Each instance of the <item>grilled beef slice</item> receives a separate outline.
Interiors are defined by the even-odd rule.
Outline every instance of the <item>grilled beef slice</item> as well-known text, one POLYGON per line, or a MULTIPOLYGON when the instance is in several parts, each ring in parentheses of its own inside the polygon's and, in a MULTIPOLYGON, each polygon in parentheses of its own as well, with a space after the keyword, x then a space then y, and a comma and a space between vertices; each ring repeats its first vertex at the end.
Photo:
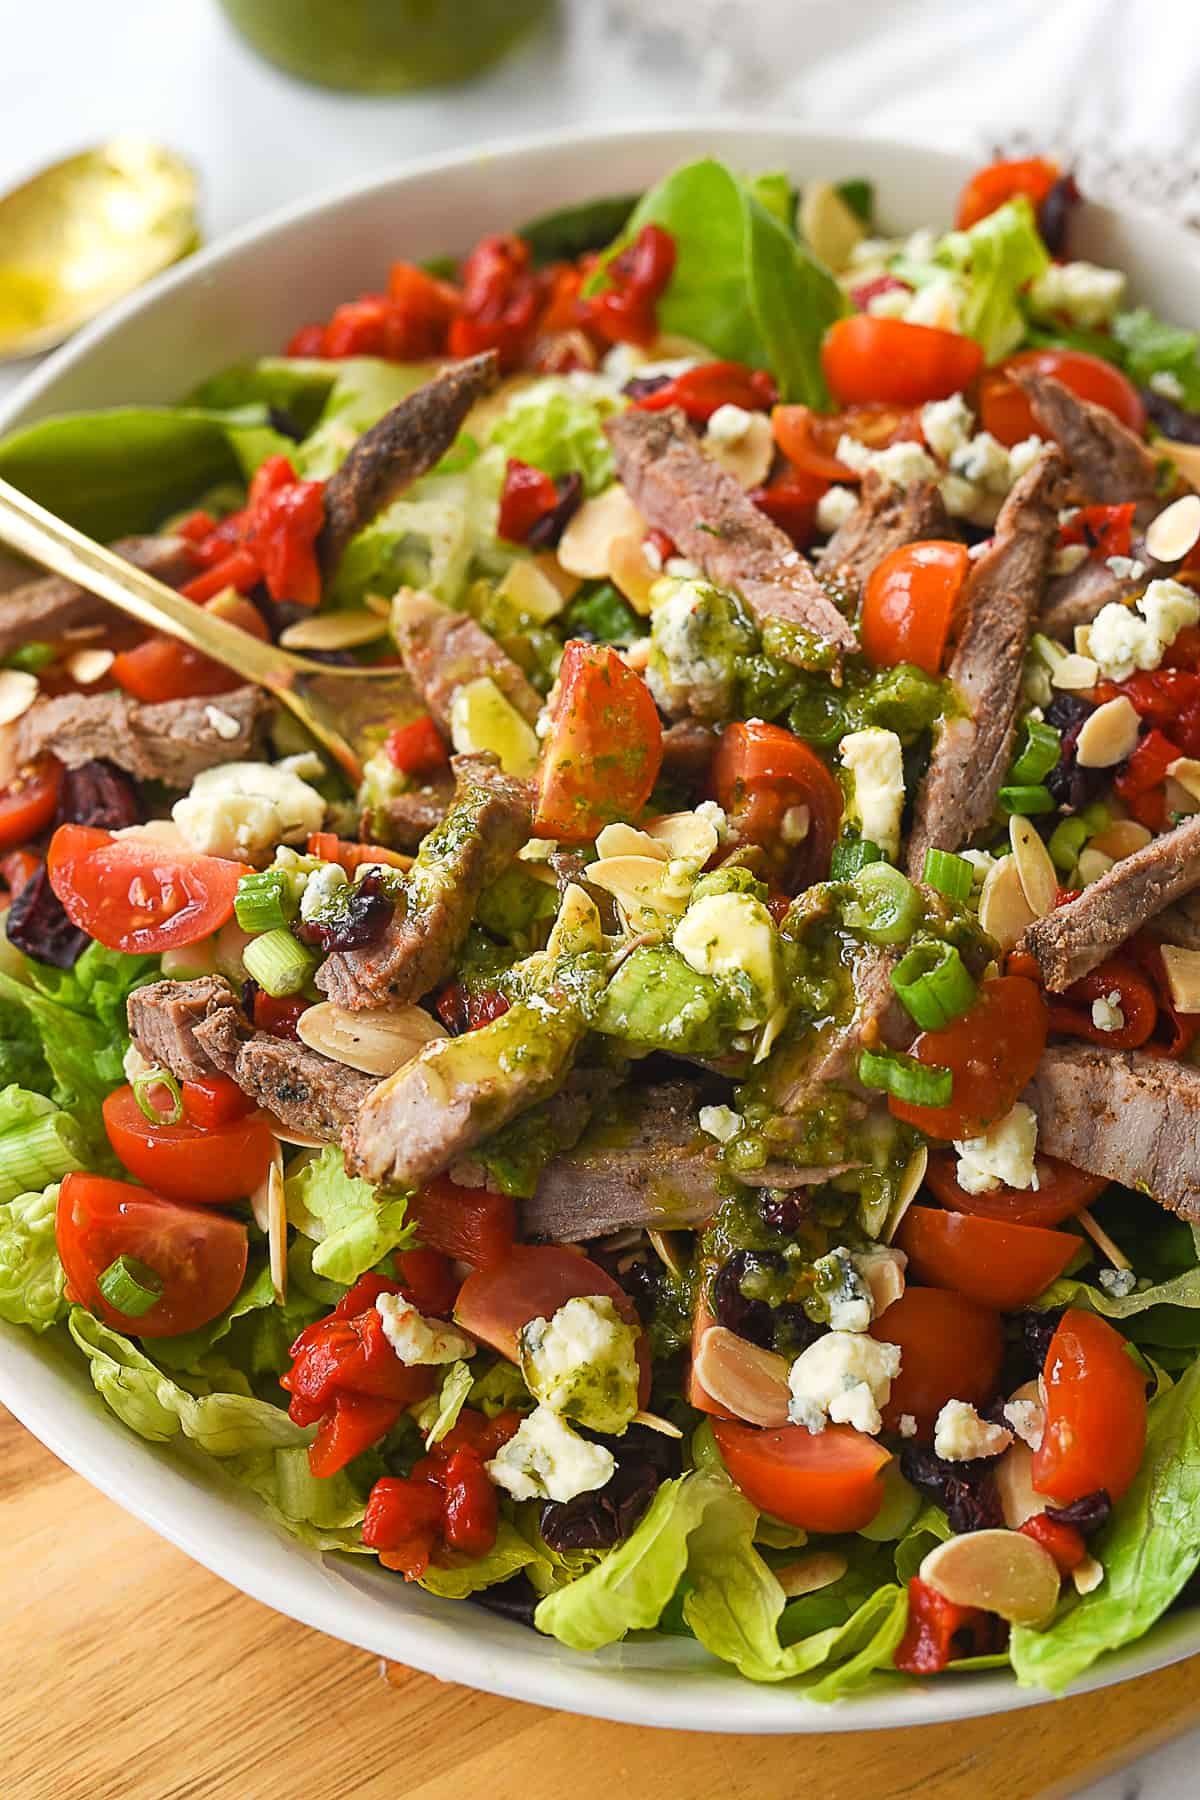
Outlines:
POLYGON ((1028 397, 1039 427, 1062 447, 1075 480, 1088 502, 1099 504, 1119 504, 1130 501, 1149 501, 1159 496, 1160 462, 1153 449, 1105 408, 1081 398, 1052 376, 1030 369, 1013 370, 1013 377, 1028 397))
MULTIPOLYGON (((771 620, 792 624, 839 654, 857 649, 854 633, 791 540, 749 498, 734 478, 703 450, 681 409, 673 408, 655 413, 632 408, 605 423, 621 480, 648 523, 668 533, 683 555, 697 564, 714 584, 738 591, 760 626, 771 620)), ((803 664, 804 652, 799 647, 789 659, 803 664)))
POLYGON ((486 631, 470 615, 443 607, 428 594, 403 589, 393 605, 392 630, 406 670, 427 708, 444 732, 449 733, 451 707, 455 693, 464 685, 482 676, 490 677, 518 712, 532 725, 541 709, 541 699, 521 670, 486 631))
POLYGON ((864 478, 858 507, 828 541, 820 561, 821 580, 857 599, 871 573, 885 556, 907 544, 928 539, 946 539, 954 534, 935 482, 914 482, 904 489, 885 484, 876 472, 870 470, 864 478))
POLYGON ((226 981, 214 975, 186 981, 162 980, 134 990, 127 1000, 128 1028, 135 1047, 150 1064, 167 1068, 178 1080, 198 1080, 210 1075, 215 1067, 221 1073, 232 1074, 232 1057, 214 1058, 211 1046, 197 1040, 197 1030, 224 1014, 233 1026, 250 1030, 239 1000, 226 981))
MULTIPOLYGON (((68 633, 112 616, 107 603, 75 584, 60 577, 45 577, 20 585, 0 595, 0 658, 7 655, 33 641, 56 642, 68 633)), ((196 563, 189 545, 184 540, 169 536, 141 536, 116 540, 111 547, 118 555, 172 587, 181 584, 195 573, 196 563)))
POLYGON ((69 769, 97 759, 111 762, 140 779, 158 779, 173 788, 186 788, 200 771, 216 764, 253 758, 271 702, 259 688, 244 686, 225 694, 142 705, 118 690, 95 695, 71 693, 36 701, 19 722, 16 753, 22 762, 50 749, 69 769))
POLYGON ((324 573, 332 575, 350 541, 402 491, 433 468, 452 445, 472 405, 496 386, 499 374, 498 357, 490 351, 447 368, 386 413, 354 446, 324 488, 325 522, 318 540, 318 553, 324 573))
POLYGON ((441 823, 453 802, 454 784, 450 778, 439 776, 391 798, 387 803, 388 843, 403 851, 416 851, 425 837, 441 823))
POLYGON ((531 826, 531 798, 526 785, 502 774, 494 756, 472 755, 453 758, 456 786, 454 803, 444 820, 423 842, 380 944, 332 954, 317 971, 316 984, 335 1003, 351 1009, 418 999, 445 978, 464 939, 481 892, 499 877, 528 837, 531 826))
POLYGON ((907 1049, 915 1034, 910 1018, 899 1003, 890 979, 898 958, 892 950, 863 950, 850 969, 853 1005, 848 1015, 809 1031, 775 1052, 768 1092, 772 1104, 781 1114, 800 1114, 819 1098, 824 1088, 835 1084, 861 1094, 856 1072, 860 1050, 883 1042, 893 1048, 907 1049))
POLYGON ((1115 1052, 1084 1044, 1058 1044, 1047 1049, 1025 1097, 1039 1117, 1039 1149, 1086 1171, 1143 1191, 1187 1219, 1200 1220, 1200 1068, 1139 1052, 1115 1052))
POLYGON ((360 1109, 378 1084, 378 1078, 326 1057, 298 1041, 257 1032, 239 1047, 233 1075, 244 1092, 275 1115, 283 1124, 332 1141, 356 1118, 360 1109))
POLYGON ((1195 814, 1117 863, 1075 899, 1028 926, 1021 945, 1036 957, 1046 988, 1059 993, 1093 969, 1147 921, 1200 885, 1200 814, 1195 814))
POLYGON ((1149 579, 1164 571, 1135 545, 1130 561, 1141 562, 1143 573, 1134 577, 1115 575, 1106 562, 1090 556, 1074 570, 1050 580, 1037 624, 1039 630, 1051 637, 1072 643, 1075 627, 1091 623, 1106 604, 1124 602, 1142 591, 1149 579))
POLYGON ((908 850, 908 873, 920 879, 927 848, 958 849, 989 821, 1010 760, 1028 636, 1043 595, 1050 558, 1057 541, 1064 462, 1061 452, 1048 446, 1005 499, 989 549, 972 564, 961 602, 962 628, 947 672, 967 710, 965 716, 948 719, 941 726, 917 801, 908 850))

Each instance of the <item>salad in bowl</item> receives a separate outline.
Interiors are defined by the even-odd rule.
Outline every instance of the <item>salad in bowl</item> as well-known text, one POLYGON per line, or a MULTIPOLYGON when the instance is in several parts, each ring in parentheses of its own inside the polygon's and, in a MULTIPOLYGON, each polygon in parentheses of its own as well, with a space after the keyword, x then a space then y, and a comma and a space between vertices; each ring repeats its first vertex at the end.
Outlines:
POLYGON ((868 1683, 1010 1666, 1021 1684, 1061 1689, 1186 1598, 1200 1555, 1191 1497, 1200 1472, 1200 1069, 1200 340, 1124 299, 1125 273, 1071 258, 1074 182, 1039 158, 981 170, 948 220, 896 240, 863 182, 793 184, 700 159, 648 190, 544 217, 429 265, 400 261, 271 356, 219 371, 175 405, 48 418, 0 441, 0 475, 242 630, 341 666, 382 663, 407 677, 409 701, 386 718, 341 720, 363 762, 356 786, 260 689, 59 579, 30 580, 0 596, 1 871, 8 895, 0 968, 0 1319, 59 1339, 131 1432, 206 1457, 296 1539, 589 1652, 649 1630, 693 1640, 746 1677, 837 1700, 868 1683))

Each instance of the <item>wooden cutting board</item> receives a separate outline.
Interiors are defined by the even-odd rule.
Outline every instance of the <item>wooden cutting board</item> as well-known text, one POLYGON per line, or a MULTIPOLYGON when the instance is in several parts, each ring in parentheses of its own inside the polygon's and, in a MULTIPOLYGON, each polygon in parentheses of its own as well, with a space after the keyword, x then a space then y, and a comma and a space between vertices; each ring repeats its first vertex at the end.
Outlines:
POLYGON ((658 1732, 559 1714, 440 1683, 315 1634, 251 1601, 152 1534, 62 1465, 0 1407, 0 1796, 7 1800, 440 1800, 612 1800, 616 1793, 638 1800, 788 1800, 801 1792, 815 1800, 1057 1800, 1200 1719, 1200 1657, 1119 1688, 1001 1717, 904 1731, 804 1738, 734 1737, 658 1732))

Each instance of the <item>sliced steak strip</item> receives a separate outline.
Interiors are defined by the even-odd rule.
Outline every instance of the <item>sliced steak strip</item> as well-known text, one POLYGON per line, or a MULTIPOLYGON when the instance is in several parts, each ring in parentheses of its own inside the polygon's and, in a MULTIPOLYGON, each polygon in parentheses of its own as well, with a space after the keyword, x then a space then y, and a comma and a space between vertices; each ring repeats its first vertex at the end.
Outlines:
MULTIPOLYGON (((715 584, 738 591, 760 626, 771 620, 791 624, 840 654, 857 649, 855 634, 791 541, 748 497, 735 479, 704 451, 681 410, 674 408, 654 413, 632 408, 605 423, 622 482, 648 523, 668 533, 684 556, 696 563, 715 584)), ((788 659, 803 664, 804 652, 799 649, 788 659)))
POLYGON ((520 668, 470 615, 443 607, 429 595, 406 589, 398 595, 393 607, 392 628, 406 671, 427 708, 444 732, 449 733, 451 705, 457 689, 482 676, 490 677, 522 716, 532 725, 543 702, 520 668))
POLYGON ((1143 553, 1139 556, 1136 546, 1131 560, 1140 561, 1144 572, 1135 578, 1115 575, 1105 561, 1090 557, 1070 573, 1051 579, 1036 626, 1045 634, 1073 645, 1073 634, 1076 626, 1089 624, 1106 604, 1124 602, 1140 592, 1160 569, 1143 553))
POLYGON ((850 968, 853 1004, 848 1017, 815 1028, 776 1052, 769 1090, 770 1102, 784 1115, 804 1112, 828 1085, 840 1085, 861 1095, 856 1073, 860 1050, 882 1043, 904 1050, 911 1043, 916 1031, 892 988, 891 975, 898 959, 892 951, 864 949, 850 968))
POLYGON ((453 758, 456 786, 454 802, 442 823, 424 840, 383 939, 379 945, 332 954, 317 971, 316 984, 333 1002, 354 1010, 387 1001, 398 1004, 421 997, 445 978, 466 935, 479 895, 501 874, 531 833, 531 796, 525 784, 502 774, 494 756, 474 755, 453 758))
POLYGON ((325 522, 317 543, 320 561, 327 576, 335 570, 349 542, 401 492, 433 468, 452 445, 471 407, 498 384, 499 366, 495 352, 488 352, 447 368, 386 413, 354 446, 324 488, 325 522))
POLYGON ((1051 1045, 1024 1097, 1039 1117, 1039 1149, 1084 1170, 1147 1193, 1187 1219, 1200 1220, 1200 1068, 1139 1052, 1111 1052, 1094 1045, 1051 1045))
POLYGON ((186 981, 163 980, 132 991, 127 1002, 128 1028, 135 1047, 149 1063, 168 1069, 178 1080, 199 1080, 211 1074, 215 1066, 221 1073, 232 1074, 238 1027, 250 1029, 240 1001, 226 981, 214 975, 186 981), (232 1028, 236 1039, 234 1056, 212 1054, 218 1040, 198 1036, 206 1025, 219 1021, 232 1028))
POLYGON ((1013 370, 1013 378, 1029 398, 1038 425, 1062 447, 1076 481, 1090 503, 1111 504, 1155 499, 1159 494, 1160 477, 1159 460, 1153 449, 1105 408, 1081 398, 1055 378, 1031 369, 1013 370))
POLYGON ((927 848, 959 849, 990 820, 1010 759, 1028 637, 1044 591, 1050 558, 1057 542, 1064 464, 1061 452, 1048 446, 1005 499, 990 547, 972 565, 960 604, 963 624, 947 673, 968 710, 966 716, 945 720, 936 739, 928 771, 918 793, 908 852, 908 873, 920 879, 927 848))
MULTIPOLYGON (((72 630, 103 620, 112 613, 106 602, 60 576, 36 579, 0 594, 0 657, 8 655, 25 644, 36 641, 55 642, 72 630)), ((197 565, 187 542, 171 536, 142 536, 116 540, 110 547, 126 560, 169 585, 176 586, 194 575, 197 565)))
POLYGON ((533 1197, 520 1203, 523 1233, 560 1242, 582 1241, 630 1227, 688 1228, 705 1222, 719 1206, 715 1144, 698 1126, 698 1091, 687 1083, 675 1082, 647 1086, 640 1094, 619 1091, 620 1114, 605 1112, 574 1149, 548 1163, 533 1197))
POLYGON ((353 1121, 379 1082, 377 1078, 326 1057, 299 1042, 258 1032, 240 1045, 232 1075, 244 1092, 276 1116, 283 1124, 334 1142, 353 1121))
POLYGON ((17 756, 24 762, 49 749, 70 769, 101 758, 139 778, 160 780, 172 788, 187 788, 196 774, 213 765, 252 758, 272 704, 265 692, 247 685, 221 695, 143 705, 117 690, 96 695, 68 694, 38 701, 21 718, 17 736, 17 756))
POLYGON ((904 489, 885 484, 875 471, 867 471, 856 510, 832 535, 820 559, 821 580, 857 599, 874 568, 891 552, 913 542, 955 536, 935 482, 916 482, 904 489))
POLYGON ((441 823, 453 802, 454 786, 450 778, 446 777, 409 790, 390 799, 387 804, 388 842, 401 850, 415 851, 426 836, 441 823))
POLYGON ((1195 814, 1117 863, 1076 898, 1027 927, 1021 946, 1036 957, 1046 988, 1059 993, 1093 969, 1147 921, 1200 885, 1200 814, 1195 814))

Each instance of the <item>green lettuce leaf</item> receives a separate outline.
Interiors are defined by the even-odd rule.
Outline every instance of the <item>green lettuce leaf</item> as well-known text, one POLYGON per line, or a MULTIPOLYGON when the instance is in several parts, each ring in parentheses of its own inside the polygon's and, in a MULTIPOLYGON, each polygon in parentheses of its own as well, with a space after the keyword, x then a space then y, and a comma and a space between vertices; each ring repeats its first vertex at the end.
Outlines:
POLYGON ((1010 1642, 1010 1658, 1020 1684, 1063 1690, 1103 1653, 1140 1638, 1173 1601, 1200 1564, 1200 1363, 1194 1361, 1175 1385, 1153 1401, 1149 1409, 1146 1451, 1138 1474, 1104 1528, 1088 1546, 1106 1571, 1101 1585, 1064 1609, 1045 1631, 1014 1627, 1010 1642))
POLYGON ((217 1379, 228 1382, 228 1375, 196 1380, 191 1384, 208 1390, 193 1394, 161 1370, 130 1341, 78 1306, 69 1313, 68 1325, 72 1338, 89 1362, 91 1378, 98 1393, 127 1426, 150 1441, 167 1442, 181 1434, 215 1457, 226 1458, 246 1453, 306 1446, 312 1434, 294 1425, 284 1410, 243 1392, 215 1385, 217 1379))
POLYGON ((426 1403, 430 1408, 430 1421, 426 1429, 424 1413, 417 1420, 425 1432, 425 1445, 428 1450, 440 1442, 454 1427, 473 1386, 473 1378, 469 1364, 463 1360, 449 1365, 443 1376, 438 1394, 426 1403))
POLYGON ((1138 1274, 1148 1283, 1123 1296, 1109 1294, 1104 1288, 1069 1275, 1058 1278, 1034 1303, 1037 1307, 1082 1306, 1117 1322, 1128 1337, 1139 1346, 1190 1351, 1200 1348, 1200 1228, 1165 1214, 1142 1196, 1117 1191, 1098 1205, 1103 1225, 1133 1257, 1138 1274))
POLYGON ((681 167, 643 197, 613 250, 618 252, 647 223, 657 223, 673 236, 677 253, 674 274, 656 309, 661 329, 707 346, 715 355, 772 370, 784 399, 824 408, 829 399, 820 364, 820 345, 826 330, 845 310, 845 301, 834 278, 742 181, 716 160, 706 159, 681 167))
POLYGON ((1145 306, 1117 314, 1113 322, 1113 334, 1121 348, 1126 372, 1137 385, 1146 386, 1155 374, 1169 374, 1179 382, 1182 392, 1179 403, 1190 410, 1200 409, 1200 334, 1171 325, 1157 318, 1145 306))
POLYGON ((1028 199, 1023 195, 994 211, 968 230, 948 233, 938 244, 934 261, 959 273, 964 287, 961 330, 981 344, 987 363, 996 362, 1020 345, 1027 326, 1019 297, 1028 284, 1049 265, 1049 255, 1037 227, 1036 216, 1028 199))
MULTIPOLYGON (((346 362, 288 357, 267 357, 239 362, 208 378, 186 397, 184 405, 226 413, 257 404, 287 412, 289 419, 304 435, 314 429, 339 378, 345 379, 346 362)), ((361 376, 351 375, 350 379, 361 381, 361 376)))
POLYGON ((325 479, 335 472, 356 440, 388 411, 431 378, 428 366, 399 364, 372 358, 347 358, 335 364, 337 371, 314 429, 300 443, 287 446, 298 474, 310 479, 325 479))
POLYGON ((305 1163, 285 1180, 287 1218, 296 1229, 317 1243, 311 1260, 314 1274, 348 1285, 392 1251, 410 1242, 416 1227, 405 1222, 406 1198, 379 1199, 374 1186, 347 1173, 341 1149, 328 1145, 314 1158, 305 1163))
POLYGON ((602 251, 624 228, 638 201, 638 195, 631 194, 597 199, 541 216, 523 226, 517 234, 529 245, 535 266, 540 267, 561 260, 573 261, 585 253, 602 251))
POLYGON ((603 420, 617 410, 617 403, 599 381, 594 392, 581 391, 581 384, 559 376, 548 376, 515 393, 492 432, 490 442, 501 447, 507 456, 535 466, 555 479, 578 471, 588 494, 598 494, 613 481, 614 465, 611 449, 602 429, 603 420))
POLYGON ((484 1556, 446 1568, 430 1566, 420 1580, 420 1585, 428 1591, 446 1598, 459 1599, 505 1581, 527 1568, 536 1560, 537 1552, 509 1521, 502 1518, 498 1524, 496 1543, 484 1556))
POLYGON ((721 1473, 696 1471, 662 1483, 641 1521, 627 1539, 576 1580, 541 1599, 535 1614, 536 1628, 576 1650, 592 1650, 624 1638, 630 1630, 652 1628, 672 1596, 689 1562, 689 1540, 710 1513, 715 1511, 727 1532, 744 1516, 752 1533, 755 1510, 721 1473))
POLYGON ((0 1205, 0 1318, 17 1325, 26 1325, 41 1333, 65 1314, 64 1275, 56 1247, 54 1226, 59 1188, 54 1184, 40 1193, 26 1193, 0 1205))
POLYGON ((232 1457, 222 1463, 223 1472, 253 1491, 277 1525, 311 1547, 322 1551, 337 1550, 357 1554, 375 1554, 362 1543, 360 1526, 365 1510, 364 1499, 344 1470, 329 1477, 314 1477, 309 1468, 306 1448, 291 1445, 232 1457))

